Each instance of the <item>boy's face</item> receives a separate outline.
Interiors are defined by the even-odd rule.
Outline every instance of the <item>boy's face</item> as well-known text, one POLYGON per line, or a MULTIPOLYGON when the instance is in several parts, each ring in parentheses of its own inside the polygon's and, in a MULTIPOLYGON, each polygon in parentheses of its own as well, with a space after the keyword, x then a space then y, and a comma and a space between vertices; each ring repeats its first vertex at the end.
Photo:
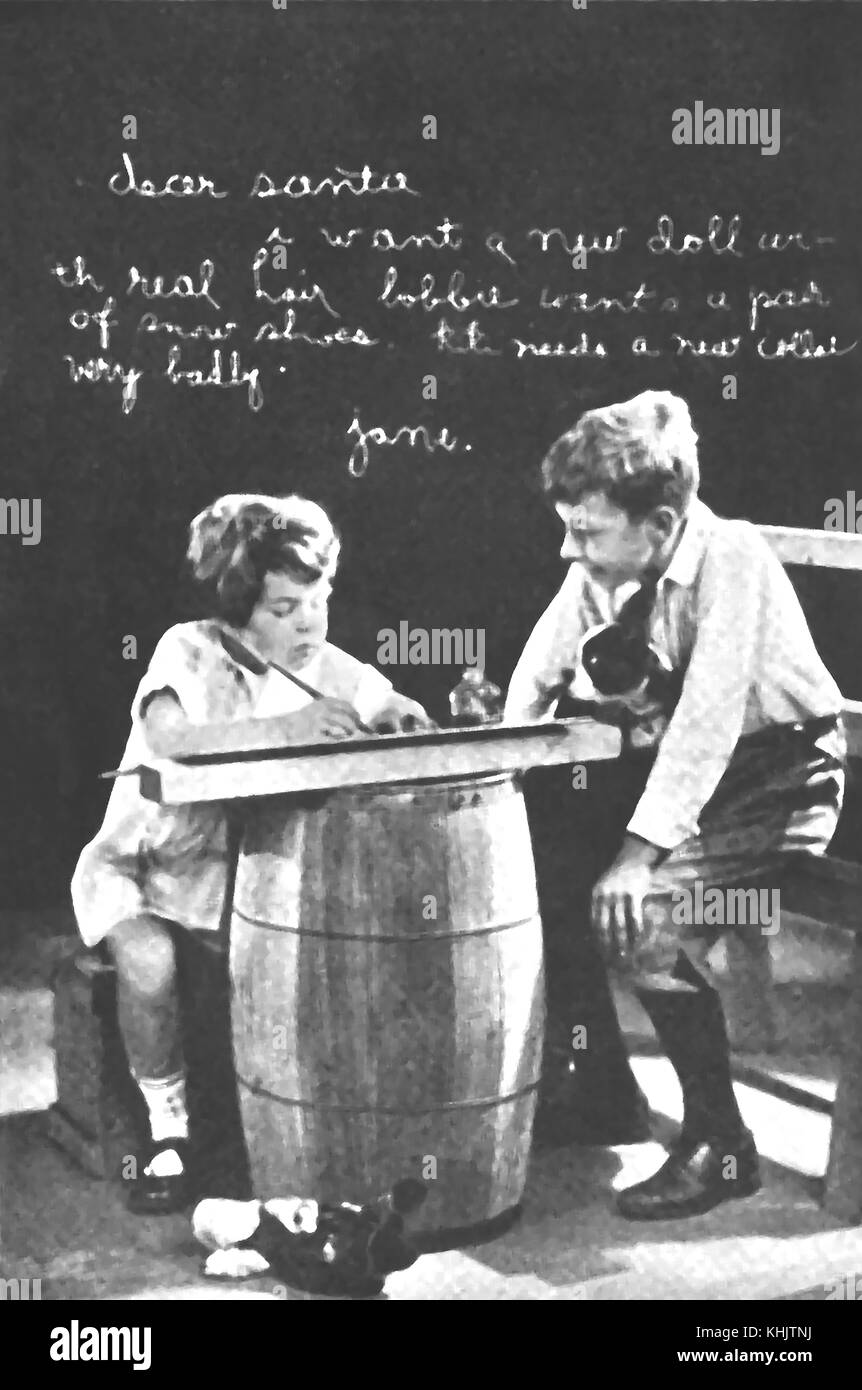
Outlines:
POLYGON ((300 669, 310 663, 325 642, 328 628, 328 604, 332 586, 331 578, 324 576, 317 580, 302 582, 284 573, 270 572, 265 577, 261 595, 245 631, 254 648, 264 657, 293 669, 300 669))
POLYGON ((675 530, 680 518, 671 507, 659 507, 642 521, 633 521, 626 511, 609 501, 603 493, 589 493, 574 504, 559 501, 555 508, 567 530, 561 553, 563 559, 581 564, 591 579, 610 591, 626 582, 641 579, 647 569, 658 562, 661 553, 675 530))

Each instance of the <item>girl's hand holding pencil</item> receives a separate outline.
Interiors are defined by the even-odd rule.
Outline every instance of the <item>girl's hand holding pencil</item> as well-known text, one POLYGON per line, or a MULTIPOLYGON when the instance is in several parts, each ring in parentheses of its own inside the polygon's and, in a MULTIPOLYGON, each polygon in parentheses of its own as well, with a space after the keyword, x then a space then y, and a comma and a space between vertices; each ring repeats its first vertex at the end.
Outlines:
POLYGON ((322 739, 346 739, 362 733, 364 728, 355 709, 345 701, 323 696, 291 715, 282 717, 285 728, 296 743, 313 743, 322 739))
MULTIPOLYGON (((345 702, 332 699, 308 684, 294 673, 275 662, 264 657, 247 642, 222 629, 220 635, 222 643, 230 654, 252 669, 262 672, 268 668, 275 670, 312 697, 317 707, 327 706, 334 719, 334 725, 328 714, 324 718, 324 725, 332 730, 322 734, 322 726, 311 713, 313 706, 301 713, 308 716, 308 723, 301 726, 297 742, 312 741, 314 737, 351 737, 358 733, 387 733, 436 728, 435 723, 420 704, 393 690, 385 705, 377 714, 371 728, 359 721, 356 711, 345 702), (344 725, 345 711, 352 717, 353 725, 347 730, 344 725)), ((291 735, 295 726, 291 723, 291 735)))

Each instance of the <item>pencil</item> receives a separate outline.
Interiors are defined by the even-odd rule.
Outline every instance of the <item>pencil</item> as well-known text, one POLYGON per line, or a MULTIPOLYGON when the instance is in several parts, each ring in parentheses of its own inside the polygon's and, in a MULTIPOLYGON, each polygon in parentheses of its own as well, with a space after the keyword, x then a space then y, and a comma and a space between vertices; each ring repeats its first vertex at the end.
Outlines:
MULTIPOLYGON (((286 668, 268 658, 263 657, 248 647, 237 638, 220 630, 221 643, 229 653, 239 657, 253 670, 261 674, 269 667, 286 678, 314 700, 321 700, 327 698, 323 693, 307 683, 286 668)), ((358 727, 363 733, 372 734, 372 730, 362 722, 358 722, 358 727)))
MULTIPOLYGON (((264 658, 246 646, 238 639, 220 630, 219 634, 223 645, 228 652, 241 660, 258 674, 263 674, 267 668, 271 668, 292 682, 315 701, 327 698, 324 694, 275 662, 264 658)), ((138 774, 139 768, 100 772, 99 779, 112 779, 118 776, 138 774)), ((361 732, 368 735, 373 735, 375 731, 360 721, 356 721, 361 732)))

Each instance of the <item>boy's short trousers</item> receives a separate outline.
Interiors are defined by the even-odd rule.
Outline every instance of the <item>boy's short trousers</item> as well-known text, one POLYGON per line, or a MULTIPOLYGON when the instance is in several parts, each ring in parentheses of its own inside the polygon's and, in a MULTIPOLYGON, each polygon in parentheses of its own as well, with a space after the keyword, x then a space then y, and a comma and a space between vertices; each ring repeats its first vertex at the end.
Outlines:
POLYGON ((654 869, 644 908, 645 931, 634 948, 635 973, 672 969, 681 946, 698 962, 729 927, 745 934, 772 935, 777 928, 773 918, 780 901, 770 890, 778 890, 790 855, 802 851, 824 854, 835 832, 844 798, 846 739, 839 715, 796 725, 776 725, 740 740, 720 784, 701 814, 699 834, 674 848, 654 869))

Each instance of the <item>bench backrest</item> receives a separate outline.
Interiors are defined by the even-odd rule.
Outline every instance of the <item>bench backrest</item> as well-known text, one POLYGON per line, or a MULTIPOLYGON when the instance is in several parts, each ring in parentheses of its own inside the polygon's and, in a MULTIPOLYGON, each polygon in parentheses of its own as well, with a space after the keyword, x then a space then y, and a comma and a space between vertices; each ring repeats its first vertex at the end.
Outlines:
MULTIPOLYGON (((782 563, 823 568, 862 571, 862 535, 844 532, 762 525, 757 528, 782 563)), ((848 742, 848 753, 851 758, 862 758, 862 701, 845 699, 843 710, 848 742)))

